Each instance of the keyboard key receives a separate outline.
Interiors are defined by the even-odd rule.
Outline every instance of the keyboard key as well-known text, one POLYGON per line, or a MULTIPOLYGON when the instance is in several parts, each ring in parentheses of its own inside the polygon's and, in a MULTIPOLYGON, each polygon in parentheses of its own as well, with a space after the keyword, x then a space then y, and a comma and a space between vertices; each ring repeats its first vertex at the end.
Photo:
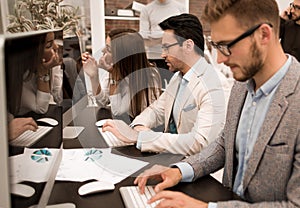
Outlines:
POLYGON ((159 201, 149 204, 147 202, 151 197, 155 195, 154 187, 152 186, 146 186, 145 188, 145 192, 144 194, 140 194, 140 192, 138 186, 127 186, 125 187, 121 187, 119 190, 120 192, 126 208, 154 208, 159 202, 159 201))
POLYGON ((23 133, 18 137, 10 142, 10 144, 14 146, 18 146, 27 147, 32 145, 38 141, 46 134, 51 130, 53 129, 53 127, 43 126, 38 126, 38 127, 37 131, 33 132, 35 131, 28 130, 23 133))
POLYGON ((102 129, 103 128, 98 128, 98 129, 105 141, 109 147, 114 147, 127 146, 135 144, 133 143, 126 143, 120 140, 111 133, 112 132, 107 131, 103 132, 102 129))

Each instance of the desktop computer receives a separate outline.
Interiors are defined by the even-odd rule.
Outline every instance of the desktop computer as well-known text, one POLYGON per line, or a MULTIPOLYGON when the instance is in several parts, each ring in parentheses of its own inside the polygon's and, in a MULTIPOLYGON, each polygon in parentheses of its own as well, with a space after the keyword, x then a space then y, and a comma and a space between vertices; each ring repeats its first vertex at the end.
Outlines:
MULTIPOLYGON (((35 207, 42 208, 47 207, 49 199, 62 156, 62 107, 55 104, 49 105, 48 111, 44 114, 29 112, 24 115, 14 115, 18 117, 29 116, 36 120, 39 118, 48 117, 50 116, 58 121, 58 125, 52 127, 53 129, 32 146, 29 147, 32 148, 37 149, 36 154, 29 157, 33 160, 43 160, 47 161, 47 148, 54 148, 58 150, 56 155, 52 157, 53 161, 49 169, 50 171, 45 174, 47 179, 46 182, 38 183, 28 181, 14 182, 10 181, 10 172, 12 164, 10 164, 11 158, 8 156, 21 155, 24 151, 24 147, 14 146, 8 144, 8 109, 11 109, 8 104, 12 96, 19 96, 23 93, 18 92, 14 86, 17 79, 13 79, 21 72, 22 64, 29 68, 31 66, 30 61, 35 59, 35 57, 28 58, 25 65, 21 60, 21 53, 28 53, 33 47, 31 43, 36 39, 40 39, 50 33, 54 33, 56 39, 62 38, 62 30, 47 30, 43 31, 26 32, 15 34, 9 34, 0 36, 0 121, 0 163, 1 167, 0 172, 0 185, 1 189, 0 196, 0 207, 7 208, 16 207, 20 208, 35 207), (30 197, 19 196, 11 193, 16 193, 15 190, 16 185, 28 189, 34 189, 34 194, 30 197), (20 62, 17 64, 11 62, 13 62, 20 62)), ((23 76, 19 80, 23 84, 23 76)))
POLYGON ((0 207, 6 208, 10 208, 10 202, 9 179, 9 175, 8 152, 8 147, 7 124, 7 115, 6 108, 5 77, 5 73, 4 52, 4 48, 5 40, 4 36, 0 36, 0 101, 1 99, 0 106, 0 124, 1 122, 0 129, 0 167, 1 165, 0 172, 0 186, 2 190, 1 189, 0 196, 0 207))

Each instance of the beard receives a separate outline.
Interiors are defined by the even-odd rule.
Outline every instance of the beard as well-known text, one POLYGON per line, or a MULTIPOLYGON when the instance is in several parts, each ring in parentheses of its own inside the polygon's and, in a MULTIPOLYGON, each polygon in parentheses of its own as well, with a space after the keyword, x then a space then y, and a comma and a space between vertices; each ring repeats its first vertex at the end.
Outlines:
POLYGON ((243 72, 244 76, 239 79, 238 81, 242 81, 242 82, 246 81, 251 78, 260 71, 263 67, 262 53, 258 48, 256 42, 255 42, 251 45, 250 50, 252 52, 250 55, 248 63, 250 64, 246 66, 245 65, 243 72))
POLYGON ((295 18, 294 17, 293 21, 296 22, 300 20, 300 16, 299 16, 295 18))

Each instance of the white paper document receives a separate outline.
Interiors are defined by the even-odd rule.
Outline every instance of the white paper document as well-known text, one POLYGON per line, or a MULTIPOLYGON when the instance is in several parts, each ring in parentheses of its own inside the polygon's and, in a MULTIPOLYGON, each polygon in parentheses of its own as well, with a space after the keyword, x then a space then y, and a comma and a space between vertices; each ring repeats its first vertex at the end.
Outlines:
POLYGON ((65 149, 63 152, 63 158, 57 175, 56 180, 71 181, 84 181, 92 179, 111 182, 115 184, 121 181, 143 167, 149 163, 113 154, 110 151, 112 150, 110 148, 104 149, 98 149, 92 148, 90 149, 65 149))
MULTIPOLYGON (((148 164, 147 162, 129 158, 111 153, 111 148, 102 149, 90 148, 88 149, 64 149, 62 160, 55 180, 68 181, 78 181, 80 182, 93 179, 110 182, 116 184, 142 168, 148 164)), ((25 148, 24 154, 10 157, 11 170, 10 173, 11 183, 17 183, 22 181, 43 182, 47 181, 52 167, 59 150, 60 149, 33 149, 25 148)))
POLYGON ((53 167, 53 163, 60 149, 50 149, 46 148, 42 149, 33 149, 25 148, 23 154, 10 157, 10 169, 11 167, 10 176, 10 183, 17 183, 22 181, 43 182, 47 181, 50 173, 51 173, 51 167, 53 167))

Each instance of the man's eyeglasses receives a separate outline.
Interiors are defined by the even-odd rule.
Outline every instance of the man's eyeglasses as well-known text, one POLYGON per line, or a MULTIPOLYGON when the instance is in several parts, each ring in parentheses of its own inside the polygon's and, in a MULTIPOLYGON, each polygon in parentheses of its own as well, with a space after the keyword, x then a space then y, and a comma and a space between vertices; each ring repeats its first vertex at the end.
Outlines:
POLYGON ((169 45, 162 45, 162 49, 163 53, 169 53, 169 48, 171 47, 180 44, 177 42, 169 45))
POLYGON ((218 43, 214 42, 208 37, 207 39, 210 45, 216 49, 218 49, 222 54, 226 56, 230 56, 231 54, 230 47, 231 47, 235 44, 247 37, 253 34, 260 26, 264 24, 268 24, 271 28, 272 26, 272 24, 268 23, 261 23, 257 25, 256 25, 248 30, 232 41, 226 44, 224 43, 218 43))
POLYGON ((293 4, 295 3, 290 3, 290 8, 293 8, 295 10, 300 10, 300 6, 298 5, 293 4))

